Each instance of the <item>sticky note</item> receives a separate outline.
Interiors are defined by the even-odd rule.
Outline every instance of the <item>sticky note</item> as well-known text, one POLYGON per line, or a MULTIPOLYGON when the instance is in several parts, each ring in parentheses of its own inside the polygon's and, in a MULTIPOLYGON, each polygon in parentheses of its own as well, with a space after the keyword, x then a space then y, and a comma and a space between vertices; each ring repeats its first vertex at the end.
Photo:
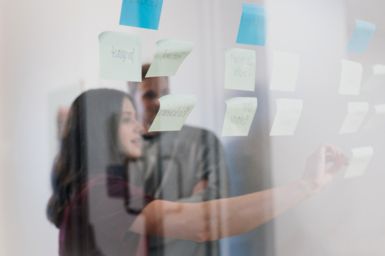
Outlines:
POLYGON ((191 112, 195 105, 196 101, 196 97, 192 95, 167 95, 159 98, 160 104, 160 108, 148 132, 163 131, 179 131, 184 124, 188 116, 191 112))
POLYGON ((354 133, 358 131, 362 125, 369 111, 369 104, 366 102, 352 102, 348 103, 348 112, 346 117, 343 123, 339 133, 342 134, 349 134, 354 133))
POLYGON ((345 178, 351 178, 358 177, 363 175, 367 169, 372 159, 374 152, 373 147, 369 146, 367 147, 353 148, 352 151, 352 157, 349 162, 349 164, 345 173, 345 178))
POLYGON ((271 131, 270 132, 270 136, 287 136, 294 135, 295 131, 301 115, 303 106, 303 101, 298 99, 277 99, 276 101, 277 109, 276 114, 271 131))
POLYGON ((253 50, 233 48, 226 51, 225 62, 225 89, 241 90, 246 91, 255 91, 256 73, 256 52, 253 50))
POLYGON ((298 54, 286 52, 275 51, 273 54, 272 71, 271 76, 270 89, 278 91, 295 91, 297 83, 299 73, 300 63, 300 58, 298 54))
POLYGON ((123 0, 122 4, 120 20, 120 25, 124 25, 149 29, 157 30, 159 26, 159 22, 163 3, 163 0, 123 0))
POLYGON ((361 86, 363 73, 363 68, 361 63, 346 60, 342 60, 341 63, 342 67, 341 74, 339 90, 339 94, 344 95, 359 95, 360 93, 361 86))
POLYGON ((385 114, 385 104, 379 104, 381 105, 377 105, 374 107, 375 109, 376 114, 385 114))
POLYGON ((171 76, 175 74, 184 60, 189 55, 193 48, 193 44, 192 42, 177 40, 171 40, 167 39, 165 40, 161 40, 157 42, 157 50, 153 61, 145 77, 150 77, 171 76))
POLYGON ((99 53, 100 77, 103 79, 115 80, 130 81, 141 82, 141 47, 140 40, 136 37, 128 34, 117 32, 104 32, 99 35, 99 53))
POLYGON ((236 97, 226 101, 226 110, 222 132, 222 136, 248 136, 250 128, 254 118, 257 108, 257 98, 251 97, 236 97))
POLYGON ((242 13, 237 38, 237 43, 241 44, 258 45, 262 46, 265 45, 266 39, 266 29, 265 12, 265 8, 259 5, 250 3, 243 3, 242 8, 242 13))
POLYGON ((377 64, 378 65, 374 65, 373 68, 373 74, 376 75, 385 75, 385 65, 381 65, 377 64))
POLYGON ((360 20, 356 20, 355 28, 348 44, 348 51, 352 53, 361 53, 367 50, 369 43, 372 38, 374 34, 377 26, 367 21, 360 20))

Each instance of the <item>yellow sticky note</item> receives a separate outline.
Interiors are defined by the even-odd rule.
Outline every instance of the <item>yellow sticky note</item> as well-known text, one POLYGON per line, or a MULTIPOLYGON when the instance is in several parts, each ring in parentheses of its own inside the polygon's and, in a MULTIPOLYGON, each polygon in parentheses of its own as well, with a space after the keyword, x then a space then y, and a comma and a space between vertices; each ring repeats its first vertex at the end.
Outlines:
POLYGON ((362 81, 363 69, 362 64, 360 63, 355 62, 346 60, 342 60, 341 63, 342 66, 340 83, 339 92, 339 94, 344 95, 359 95, 360 93, 361 85, 362 81))
POLYGON ((352 151, 352 157, 350 160, 349 165, 345 173, 345 178, 351 178, 358 177, 363 175, 367 169, 370 163, 374 153, 373 147, 369 146, 367 147, 353 148, 352 151))
POLYGON ((140 40, 136 37, 125 33, 117 32, 104 32, 99 35, 100 69, 100 77, 103 79, 125 81, 141 82, 141 47, 140 40))
POLYGON ((248 136, 250 128, 256 112, 257 108, 257 98, 249 97, 237 97, 226 101, 226 110, 222 132, 222 136, 248 136))
POLYGON ((159 98, 160 104, 160 108, 148 132, 165 131, 179 131, 184 124, 188 116, 191 112, 195 105, 196 101, 196 97, 193 95, 167 95, 159 98))
POLYGON ((270 132, 270 136, 288 136, 294 134, 302 112, 303 105, 303 101, 298 99, 277 99, 276 101, 277 109, 276 114, 272 128, 270 132))
POLYGON ((234 48, 227 50, 225 58, 225 89, 241 90, 248 91, 255 91, 256 73, 256 52, 253 50, 234 48))
POLYGON ((157 42, 157 51, 154 57, 154 59, 145 77, 155 77, 170 76, 175 75, 181 65, 187 56, 189 55, 193 48, 193 44, 192 42, 177 40, 165 39, 157 42))
POLYGON ((349 134, 354 133, 358 131, 362 125, 369 111, 369 104, 366 102, 352 102, 348 103, 348 112, 340 130, 340 134, 349 134))
POLYGON ((297 83, 299 73, 300 65, 300 58, 298 54, 286 52, 276 51, 273 54, 272 71, 271 75, 270 86, 271 90, 282 91, 295 91, 297 83))

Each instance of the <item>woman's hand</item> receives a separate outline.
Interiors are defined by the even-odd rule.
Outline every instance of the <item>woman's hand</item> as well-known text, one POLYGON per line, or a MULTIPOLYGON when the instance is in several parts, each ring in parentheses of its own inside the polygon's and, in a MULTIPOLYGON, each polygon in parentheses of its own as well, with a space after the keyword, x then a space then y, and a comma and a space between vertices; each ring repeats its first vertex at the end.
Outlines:
POLYGON ((305 172, 302 179, 312 192, 317 192, 332 181, 335 175, 347 165, 348 161, 345 155, 339 149, 334 146, 330 145, 324 145, 317 150, 307 159, 305 168, 305 172))

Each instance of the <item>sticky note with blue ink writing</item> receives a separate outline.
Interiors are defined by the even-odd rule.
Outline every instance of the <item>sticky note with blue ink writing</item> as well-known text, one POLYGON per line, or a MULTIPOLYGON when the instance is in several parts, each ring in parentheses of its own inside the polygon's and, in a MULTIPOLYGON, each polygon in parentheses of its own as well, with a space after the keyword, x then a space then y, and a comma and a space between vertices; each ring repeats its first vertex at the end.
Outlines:
POLYGON ((185 58, 189 55, 193 48, 193 43, 188 41, 175 40, 169 39, 165 39, 157 42, 157 51, 155 55, 154 59, 145 77, 151 77, 170 76, 175 75, 185 58))
POLYGON ((195 105, 197 100, 195 95, 176 95, 171 94, 164 96, 159 99, 160 107, 158 112, 148 132, 163 131, 179 131, 183 126, 187 118, 193 109, 195 105))
POLYGON ((241 44, 258 45, 263 46, 266 42, 266 27, 265 12, 265 8, 261 6, 256 4, 244 3, 243 8, 237 39, 237 43, 241 44))
POLYGON ((230 99, 226 101, 226 110, 222 132, 222 137, 233 136, 248 136, 251 126, 257 110, 258 102, 257 98, 251 97, 236 97, 230 99))
POLYGON ((141 47, 140 40, 136 37, 129 34, 118 32, 104 32, 99 35, 99 52, 100 76, 102 79, 123 81, 128 81, 141 82, 141 47))
POLYGON ((149 29, 157 30, 159 26, 159 22, 162 8, 163 4, 163 0, 123 0, 121 11, 120 21, 120 25, 124 25, 149 29))
POLYGON ((367 50, 369 43, 374 34, 376 29, 376 25, 366 21, 360 20, 356 20, 355 30, 354 30, 349 42, 348 47, 348 51, 352 53, 362 53, 366 50, 367 50))

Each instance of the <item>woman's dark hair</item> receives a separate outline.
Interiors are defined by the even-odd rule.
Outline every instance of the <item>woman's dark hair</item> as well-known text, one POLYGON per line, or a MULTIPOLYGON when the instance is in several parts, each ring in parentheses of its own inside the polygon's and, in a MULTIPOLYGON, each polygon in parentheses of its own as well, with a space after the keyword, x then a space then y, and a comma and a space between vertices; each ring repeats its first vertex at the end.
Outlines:
POLYGON ((59 154, 55 160, 52 172, 51 182, 53 193, 48 203, 47 211, 48 219, 59 228, 62 222, 65 208, 70 203, 71 199, 79 193, 89 179, 99 174, 105 173, 110 165, 123 165, 125 159, 121 156, 117 140, 117 128, 119 117, 121 113, 123 99, 126 98, 133 102, 128 94, 117 90, 109 89, 94 89, 83 93, 75 99, 71 106, 68 118, 62 139, 59 154))

